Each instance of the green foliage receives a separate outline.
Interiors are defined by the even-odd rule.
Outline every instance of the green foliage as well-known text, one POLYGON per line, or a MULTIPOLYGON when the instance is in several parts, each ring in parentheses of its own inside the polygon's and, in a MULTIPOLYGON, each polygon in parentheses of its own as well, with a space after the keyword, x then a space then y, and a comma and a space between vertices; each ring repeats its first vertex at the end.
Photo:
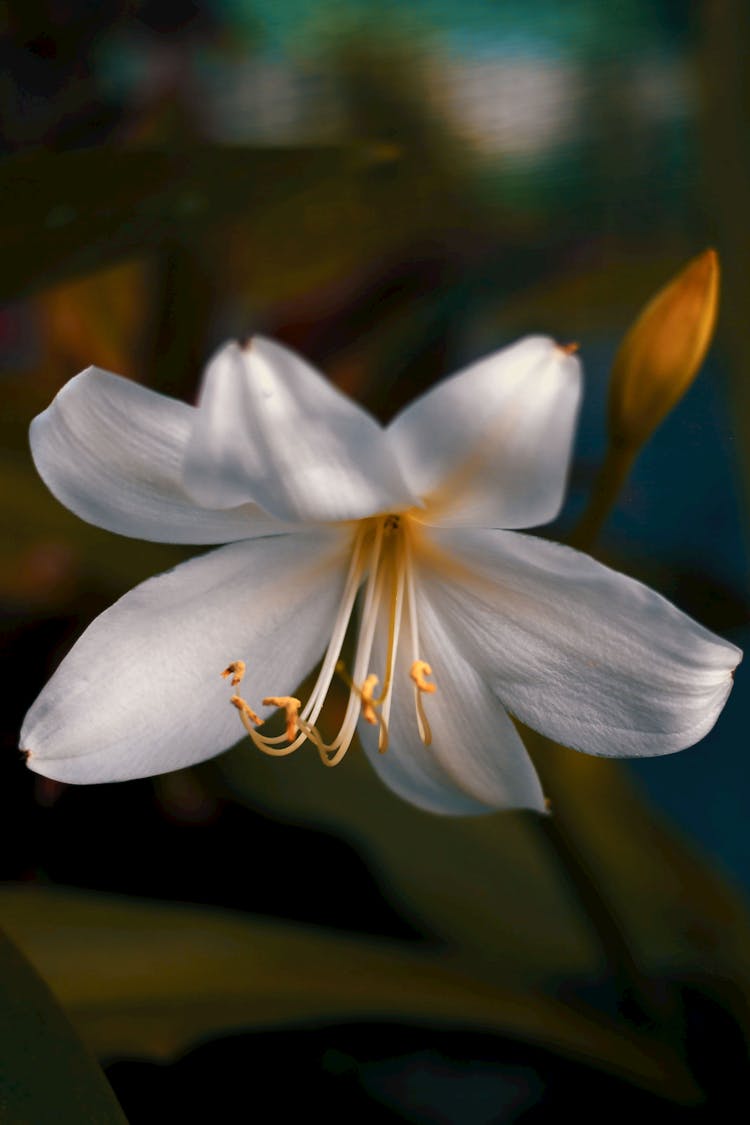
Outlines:
POLYGON ((5 1125, 82 1125, 85 1121, 103 1125, 124 1125, 126 1120, 97 1064, 80 1041, 45 984, 11 942, 0 934, 0 1090, 0 1118, 5 1125))
POLYGON ((529 1042, 620 1075, 644 1087, 688 1102, 696 1096, 690 1079, 673 1059, 653 1044, 621 1032, 602 1016, 577 1012, 544 993, 484 980, 466 960, 405 944, 354 937, 272 920, 200 908, 157 904, 55 888, 5 886, 0 891, 0 906, 14 935, 36 965, 44 972, 73 1022, 91 1047, 106 1059, 124 1056, 167 1058, 219 1033, 284 1025, 379 1018, 495 1032, 529 1042))

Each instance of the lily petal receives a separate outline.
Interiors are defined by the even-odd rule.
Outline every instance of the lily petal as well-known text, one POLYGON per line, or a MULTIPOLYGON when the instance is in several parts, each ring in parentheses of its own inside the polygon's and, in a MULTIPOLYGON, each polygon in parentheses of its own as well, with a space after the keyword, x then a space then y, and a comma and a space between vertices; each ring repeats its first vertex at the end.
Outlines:
POLYGON ((242 690, 253 704, 268 695, 291 692, 321 655, 345 580, 348 537, 329 531, 271 537, 228 545, 188 562, 135 588, 92 622, 25 716, 20 747, 29 753, 28 766, 49 778, 74 783, 116 781, 174 770, 216 755, 240 739, 243 731, 221 671, 233 660, 246 659, 248 670, 242 690))
MULTIPOLYGON (((526 808, 544 812, 544 799, 538 776, 518 734, 493 692, 461 654, 443 623, 439 609, 417 593, 421 651, 428 656, 436 691, 424 697, 424 710, 430 725, 433 741, 426 747, 419 736, 414 699, 414 686, 409 675, 412 647, 408 621, 404 621, 394 676, 393 702, 389 722, 389 747, 384 754, 378 752, 378 728, 360 721, 358 734, 372 764, 385 783, 407 801, 432 812, 457 815, 468 815, 512 808, 526 808)), ((380 623, 373 653, 373 668, 384 667, 387 638, 387 621, 380 623)))
POLYGON ((383 511, 406 508, 417 503, 401 478, 386 436, 377 422, 341 393, 298 356, 278 344, 256 336, 245 348, 231 342, 216 354, 206 370, 197 415, 185 462, 184 477, 187 489, 203 505, 227 506, 253 500, 279 519, 291 521, 333 521, 361 518, 383 511))
POLYGON ((219 511, 200 508, 186 492, 182 483, 182 461, 196 409, 93 366, 68 381, 47 409, 32 421, 29 438, 35 465, 51 492, 68 508, 86 521, 117 533, 146 540, 196 544, 223 543, 278 531, 282 525, 254 505, 219 511))
POLYGON ((732 672, 742 656, 741 650, 708 631, 654 591, 568 547, 514 532, 431 530, 429 536, 436 553, 423 552, 420 576, 465 657, 488 679, 499 698, 521 721, 557 741, 590 754, 609 756, 646 756, 670 753, 694 744, 712 728, 732 687, 732 672))
POLYGON ((435 525, 515 528, 535 526, 553 520, 562 504, 581 390, 580 366, 576 358, 549 338, 533 336, 490 355, 443 382, 403 410, 387 429, 411 490, 428 502, 424 520, 435 525))

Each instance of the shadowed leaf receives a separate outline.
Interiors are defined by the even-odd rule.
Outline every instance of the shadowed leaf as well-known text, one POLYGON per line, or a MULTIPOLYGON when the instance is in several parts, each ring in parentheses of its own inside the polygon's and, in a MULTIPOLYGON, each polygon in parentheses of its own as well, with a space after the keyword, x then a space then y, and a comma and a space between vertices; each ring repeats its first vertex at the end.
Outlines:
POLYGON ((7 938, 0 933, 0 1120, 6 1125, 79 1125, 84 1122, 94 1122, 98 1125, 125 1125, 126 1120, 95 1060, 90 1057, 45 984, 7 938))
MULTIPOLYGON (((387 896, 417 927, 470 954, 472 963, 497 982, 524 981, 537 988, 555 977, 596 979, 604 970, 603 953, 570 883, 561 877, 540 819, 529 813, 508 813, 476 818, 444 818, 420 812, 385 790, 356 749, 336 770, 323 771, 315 757, 301 752, 285 760, 268 759, 243 746, 216 761, 234 794, 289 820, 325 828, 347 839, 368 862, 387 896)), ((624 925, 644 971, 656 973, 695 969, 715 962, 732 980, 747 980, 750 925, 741 900, 665 826, 655 820, 625 776, 622 766, 550 745, 535 744, 543 780, 556 809, 624 925)))
POLYGON ((399 799, 377 779, 359 748, 353 748, 338 768, 324 771, 316 755, 303 750, 285 759, 270 759, 244 744, 215 762, 234 795, 294 823, 311 824, 345 838, 370 866, 386 897, 420 930, 470 953, 483 971, 505 982, 516 980, 537 985, 553 976, 584 977, 595 976, 602 967, 595 941, 578 913, 575 900, 549 861, 548 848, 535 814, 515 813, 473 818, 442 817, 423 812, 399 799))
POLYGON ((34 963, 43 970, 64 1007, 87 1042, 103 1057, 129 1055, 167 1058, 211 1036, 235 1030, 324 1021, 394 1018, 489 1031, 531 1042, 614 1073, 678 1099, 691 1101, 695 1093, 690 1081, 674 1061, 646 1041, 623 1035, 600 1016, 590 1017, 538 993, 487 983, 456 959, 402 944, 379 942, 276 921, 205 909, 99 896, 73 890, 7 886, 0 889, 0 906, 11 930, 34 963))

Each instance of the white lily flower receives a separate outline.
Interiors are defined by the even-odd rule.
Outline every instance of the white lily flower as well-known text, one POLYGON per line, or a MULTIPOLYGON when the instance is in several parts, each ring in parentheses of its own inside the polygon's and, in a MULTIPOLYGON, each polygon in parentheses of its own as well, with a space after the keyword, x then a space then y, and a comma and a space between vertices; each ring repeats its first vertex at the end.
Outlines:
POLYGON ((259 750, 281 756, 309 741, 327 765, 341 761, 358 729, 365 751, 386 784, 412 803, 435 812, 464 814, 509 807, 545 808, 539 780, 508 712, 559 742, 595 755, 633 756, 669 753, 693 744, 711 729, 729 693, 740 652, 640 584, 571 549, 515 531, 552 520, 562 500, 580 394, 580 367, 572 352, 543 337, 530 337, 481 360, 412 403, 385 429, 289 350, 262 338, 220 349, 206 371, 197 409, 93 367, 77 375, 31 425, 31 445, 37 468, 53 493, 78 516, 120 534, 165 542, 225 545, 136 587, 92 623, 26 715, 21 742, 32 770, 74 784, 118 780, 178 769, 217 754, 237 741, 243 725, 259 750), (339 733, 327 741, 318 725, 336 668, 351 686, 339 733), (261 721, 280 707, 285 712, 285 733, 268 737, 261 721), (304 704, 291 693, 320 660, 316 684, 304 704), (357 628, 351 669, 340 666, 343 638, 357 628), (248 697, 230 696, 222 668, 248 697))

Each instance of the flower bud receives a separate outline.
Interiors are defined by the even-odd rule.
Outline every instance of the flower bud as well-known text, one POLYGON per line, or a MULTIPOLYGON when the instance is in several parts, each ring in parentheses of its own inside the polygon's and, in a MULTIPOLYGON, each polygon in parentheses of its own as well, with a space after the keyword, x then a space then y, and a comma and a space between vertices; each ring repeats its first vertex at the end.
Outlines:
POLYGON ((715 250, 709 249, 694 259, 648 303, 626 335, 615 358, 610 387, 609 414, 610 437, 613 445, 635 450, 644 444, 689 387, 703 360, 713 335, 717 315, 719 288, 719 263, 715 250))

